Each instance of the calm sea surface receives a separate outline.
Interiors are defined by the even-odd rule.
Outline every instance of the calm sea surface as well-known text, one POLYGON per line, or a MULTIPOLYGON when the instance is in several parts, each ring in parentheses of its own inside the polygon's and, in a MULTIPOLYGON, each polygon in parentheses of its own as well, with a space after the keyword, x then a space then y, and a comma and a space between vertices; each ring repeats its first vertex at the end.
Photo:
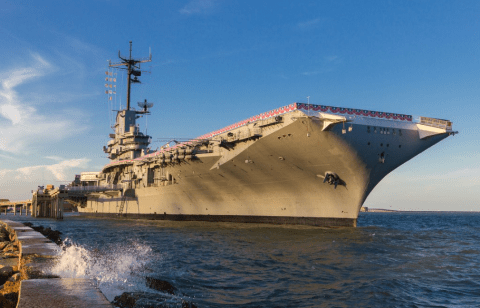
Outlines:
POLYGON ((8 215, 0 218, 26 221, 61 231, 68 240, 61 259, 52 271, 64 277, 92 277, 109 300, 122 293, 135 291, 157 293, 145 286, 145 277, 150 276, 169 281, 179 290, 166 305, 174 307, 184 299, 202 307, 480 307, 480 213, 360 213, 357 228, 327 229, 308 227, 249 224, 121 220, 107 219, 86 219, 75 216, 66 217, 63 221, 8 215))

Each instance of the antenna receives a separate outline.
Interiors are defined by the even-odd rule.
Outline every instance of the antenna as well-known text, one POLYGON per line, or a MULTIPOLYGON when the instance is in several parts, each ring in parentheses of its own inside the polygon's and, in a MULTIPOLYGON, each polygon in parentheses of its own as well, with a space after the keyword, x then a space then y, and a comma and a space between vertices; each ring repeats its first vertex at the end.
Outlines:
POLYGON ((310 115, 309 111, 310 107, 310 103, 309 102, 310 96, 307 96, 307 108, 308 112, 307 110, 307 115, 310 115))
POLYGON ((147 99, 145 99, 144 102, 139 102, 137 103, 140 108, 142 108, 142 111, 138 111, 135 113, 140 114, 145 114, 145 134, 147 135, 148 122, 147 121, 147 115, 151 113, 149 111, 148 109, 153 107, 154 103, 149 103, 148 104, 147 99))
POLYGON ((130 110, 130 93, 131 83, 140 83, 139 77, 140 77, 142 72, 140 68, 141 63, 151 62, 152 58, 151 51, 148 58, 144 58, 136 59, 132 58, 132 41, 129 41, 130 46, 129 53, 129 58, 123 57, 119 50, 118 56, 122 61, 118 63, 113 63, 109 62, 109 67, 118 67, 121 69, 127 70, 127 99, 126 110, 130 110), (133 79, 131 78, 133 74, 133 79))
POLYGON ((148 109, 153 107, 154 103, 149 103, 148 104, 147 99, 145 99, 144 102, 139 102, 137 103, 139 107, 143 109, 144 110, 136 113, 140 113, 149 114, 149 110, 148 109))

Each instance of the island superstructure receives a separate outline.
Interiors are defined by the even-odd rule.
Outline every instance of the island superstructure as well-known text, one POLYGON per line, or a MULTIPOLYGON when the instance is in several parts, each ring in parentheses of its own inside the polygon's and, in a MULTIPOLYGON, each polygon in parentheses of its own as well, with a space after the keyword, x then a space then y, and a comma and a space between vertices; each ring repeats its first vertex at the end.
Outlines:
POLYGON ((114 133, 104 150, 111 161, 97 174, 94 186, 70 188, 83 191, 85 197, 77 199, 79 212, 85 215, 174 220, 188 220, 296 224, 324 226, 355 226, 359 211, 368 195, 386 175, 402 164, 455 132, 450 121, 409 115, 299 103, 293 103, 249 118, 226 127, 185 142, 172 142, 155 151, 150 150, 151 137, 141 132, 136 121, 137 117, 148 113, 152 105, 145 101, 138 111, 130 107, 130 82, 138 78, 137 60, 119 56, 127 70, 127 107, 117 112, 114 133))

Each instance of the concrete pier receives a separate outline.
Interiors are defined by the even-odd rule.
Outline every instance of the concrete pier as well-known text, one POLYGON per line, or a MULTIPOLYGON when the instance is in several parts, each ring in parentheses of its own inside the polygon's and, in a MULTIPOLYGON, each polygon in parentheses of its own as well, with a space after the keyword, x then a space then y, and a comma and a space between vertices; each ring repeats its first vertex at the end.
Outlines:
POLYGON ((63 219, 64 205, 64 201, 68 194, 67 190, 66 190, 64 185, 62 185, 58 188, 56 188, 52 185, 47 185, 47 189, 40 189, 34 192, 32 196, 32 216, 37 217, 47 217, 59 219, 63 219))
POLYGON ((21 281, 17 308, 65 308, 69 307, 83 308, 98 307, 102 308, 107 307, 114 307, 96 287, 91 279, 77 279, 53 277, 49 273, 49 269, 61 253, 60 247, 52 242, 40 233, 35 231, 31 228, 26 226, 21 223, 3 219, 0 223, 4 225, 9 233, 13 235, 13 240, 18 241, 20 252, 17 262, 20 270, 20 266, 25 267, 28 279, 21 281))
POLYGON ((14 201, 8 201, 7 199, 3 199, 1 200, 0 201, 0 214, 5 213, 5 215, 7 215, 7 211, 9 207, 13 207, 13 215, 16 215, 17 207, 21 208, 20 209, 20 213, 19 213, 21 216, 24 210, 27 216, 29 212, 31 213, 32 204, 32 200, 14 201))
POLYGON ((90 279, 65 279, 57 278, 55 279, 35 279, 22 281, 17 308, 51 307, 54 308, 87 308, 96 307, 101 308, 114 307, 98 290, 90 279))

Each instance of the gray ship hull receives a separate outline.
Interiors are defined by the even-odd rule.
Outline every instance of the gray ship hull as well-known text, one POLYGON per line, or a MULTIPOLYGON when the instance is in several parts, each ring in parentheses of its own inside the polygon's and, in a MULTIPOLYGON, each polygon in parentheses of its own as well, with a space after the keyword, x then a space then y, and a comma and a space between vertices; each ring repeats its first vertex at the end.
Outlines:
POLYGON ((305 110, 296 105, 294 109, 283 113, 281 121, 268 121, 272 116, 256 121, 249 121, 244 125, 230 127, 216 135, 208 138, 210 142, 194 155, 183 154, 178 157, 178 150, 165 151, 173 155, 156 154, 126 162, 119 162, 107 165, 101 173, 99 185, 107 185, 123 183, 123 189, 90 193, 84 206, 79 207, 79 212, 84 215, 151 219, 292 224, 323 226, 355 226, 359 211, 368 195, 385 176, 399 166, 451 134, 451 129, 440 129, 408 121, 400 121, 362 116, 345 116, 305 110))

